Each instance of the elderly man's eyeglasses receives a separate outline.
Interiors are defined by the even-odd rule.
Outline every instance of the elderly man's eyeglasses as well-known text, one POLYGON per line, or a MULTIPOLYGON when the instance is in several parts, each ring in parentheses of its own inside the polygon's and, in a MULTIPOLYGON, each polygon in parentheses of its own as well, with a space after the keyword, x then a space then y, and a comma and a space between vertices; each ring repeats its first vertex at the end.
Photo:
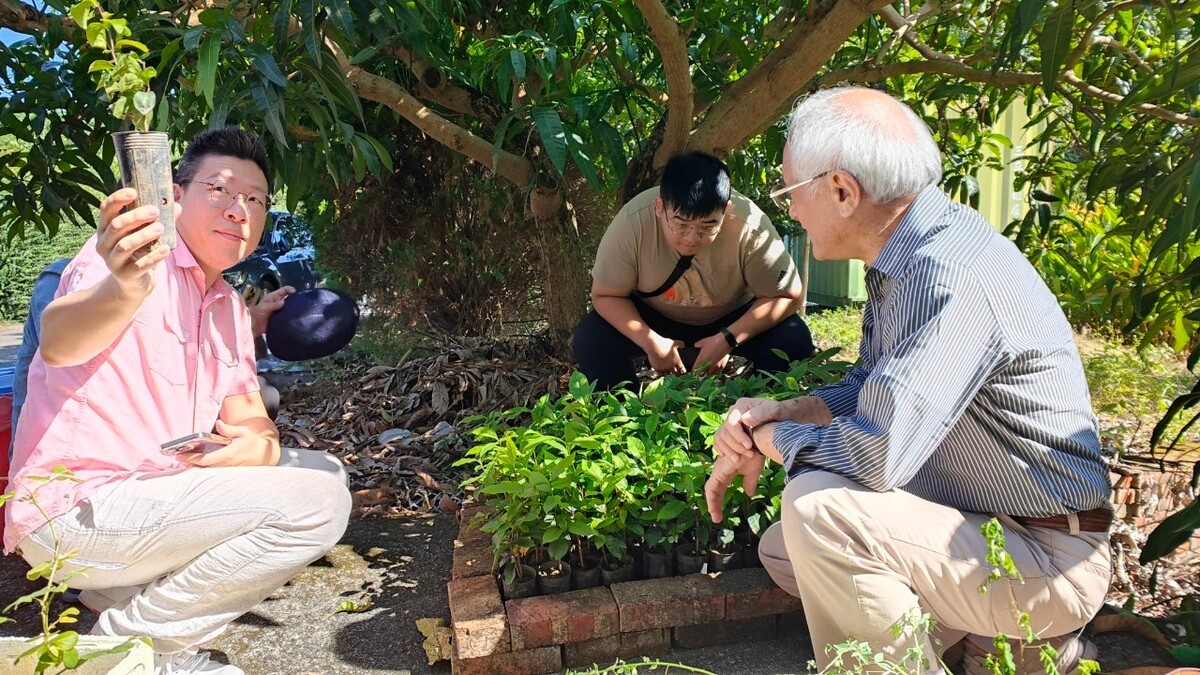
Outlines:
POLYGON ((188 180, 181 183, 195 183, 207 186, 209 194, 209 199, 213 206, 223 210, 232 206, 239 197, 243 199, 248 212, 257 216, 265 216, 269 210, 272 203, 269 196, 261 192, 239 192, 230 190, 225 184, 195 180, 188 180))
POLYGON ((666 219, 667 225, 673 234, 680 237, 685 237, 689 234, 694 234, 701 239, 710 239, 715 237, 721 228, 722 223, 718 223, 713 225, 697 226, 681 224, 676 221, 677 216, 674 212, 670 212, 666 219))
POLYGON ((792 185, 781 187, 773 191, 769 195, 775 205, 782 211, 787 212, 790 207, 790 193, 812 182, 831 174, 834 170, 831 169, 818 174, 808 179, 792 185))

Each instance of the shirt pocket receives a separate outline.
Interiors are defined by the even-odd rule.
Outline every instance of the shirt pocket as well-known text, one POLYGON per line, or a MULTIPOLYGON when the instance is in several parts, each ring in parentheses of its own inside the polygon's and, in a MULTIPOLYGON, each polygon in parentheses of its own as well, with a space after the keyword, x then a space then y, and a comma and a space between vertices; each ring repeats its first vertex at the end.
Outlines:
POLYGON ((152 350, 149 362, 150 368, 160 382, 175 387, 187 385, 187 338, 177 317, 173 317, 168 314, 163 314, 158 318, 150 320, 162 325, 162 333, 158 336, 156 345, 152 350))
POLYGON ((210 395, 214 402, 220 405, 229 394, 237 380, 238 369, 240 358, 236 345, 229 345, 223 338, 217 337, 206 342, 203 347, 203 352, 206 358, 206 367, 210 368, 213 375, 212 384, 210 395))

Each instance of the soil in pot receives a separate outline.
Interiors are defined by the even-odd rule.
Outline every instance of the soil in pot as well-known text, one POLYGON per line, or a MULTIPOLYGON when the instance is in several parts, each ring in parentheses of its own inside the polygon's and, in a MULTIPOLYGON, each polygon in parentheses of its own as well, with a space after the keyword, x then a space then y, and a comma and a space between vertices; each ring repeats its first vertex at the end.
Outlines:
POLYGON ((503 596, 505 600, 537 596, 538 592, 538 580, 536 570, 528 565, 521 565, 520 574, 514 578, 511 584, 504 582, 502 574, 501 578, 502 584, 501 584, 503 596))
POLYGON ((542 563, 537 569, 537 577, 540 590, 543 595, 547 595, 565 592, 571 590, 572 575, 572 567, 563 561, 553 560, 542 563))
POLYGON ((758 567, 762 567, 762 563, 758 556, 758 550, 759 538, 746 531, 739 532, 735 540, 735 545, 740 547, 741 553, 741 566, 745 568, 758 567))
POLYGON ((599 586, 601 581, 601 568, 599 556, 587 555, 580 562, 578 555, 573 555, 571 565, 573 569, 571 577, 571 588, 576 589, 592 588, 599 586))
POLYGON ((668 577, 674 575, 674 557, 672 553, 652 548, 643 548, 642 555, 642 577, 648 579, 668 577))
POLYGON ((628 545, 627 554, 632 558, 634 570, 633 575, 635 579, 642 578, 642 574, 644 569, 643 554, 644 546, 641 541, 633 542, 628 545))
POLYGON ((708 553, 708 572, 719 572, 734 569, 742 568, 742 552, 741 547, 732 547, 729 551, 711 550, 708 553))
POLYGON ((694 543, 689 542, 680 544, 675 548, 676 564, 676 575, 684 575, 703 572, 708 559, 707 551, 696 553, 694 543))
POLYGON ((537 568, 544 563, 550 561, 549 554, 544 546, 537 546, 526 551, 522 558, 522 562, 527 565, 537 568))
POLYGON ((610 586, 613 584, 632 580, 635 566, 632 556, 626 555, 623 560, 606 563, 601 565, 601 581, 604 586, 610 586))

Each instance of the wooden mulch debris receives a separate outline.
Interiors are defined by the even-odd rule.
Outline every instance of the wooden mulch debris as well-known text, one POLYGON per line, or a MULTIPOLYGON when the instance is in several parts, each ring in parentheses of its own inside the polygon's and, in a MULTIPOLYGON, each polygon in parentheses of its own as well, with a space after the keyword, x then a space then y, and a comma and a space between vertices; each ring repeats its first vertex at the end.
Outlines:
POLYGON ((387 365, 365 359, 351 362, 295 391, 277 419, 283 446, 324 450, 341 458, 349 473, 358 514, 408 515, 439 510, 455 511, 461 501, 459 472, 451 466, 471 443, 462 419, 527 404, 548 393, 552 398, 564 391, 570 366, 552 357, 544 340, 537 338, 513 338, 499 341, 442 337, 439 346, 423 356, 410 351, 396 365, 387 365))

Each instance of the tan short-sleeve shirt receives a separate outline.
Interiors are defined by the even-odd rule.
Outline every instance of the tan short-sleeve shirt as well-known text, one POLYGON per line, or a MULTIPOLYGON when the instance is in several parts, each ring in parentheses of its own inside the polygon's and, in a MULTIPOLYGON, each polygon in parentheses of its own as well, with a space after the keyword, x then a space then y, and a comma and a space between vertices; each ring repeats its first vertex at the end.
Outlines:
MULTIPOLYGON (((691 266, 672 287, 660 295, 643 299, 648 305, 668 318, 686 324, 699 325, 713 322, 754 298, 788 296, 799 296, 801 281, 795 265, 783 241, 765 214, 749 199, 735 191, 731 195, 732 206, 713 242, 695 255, 691 266)), ((599 246, 592 274, 596 282, 611 289, 648 292, 658 289, 669 277, 681 256, 667 240, 655 213, 654 202, 660 188, 655 187, 638 194, 622 208, 606 231, 599 246)))

